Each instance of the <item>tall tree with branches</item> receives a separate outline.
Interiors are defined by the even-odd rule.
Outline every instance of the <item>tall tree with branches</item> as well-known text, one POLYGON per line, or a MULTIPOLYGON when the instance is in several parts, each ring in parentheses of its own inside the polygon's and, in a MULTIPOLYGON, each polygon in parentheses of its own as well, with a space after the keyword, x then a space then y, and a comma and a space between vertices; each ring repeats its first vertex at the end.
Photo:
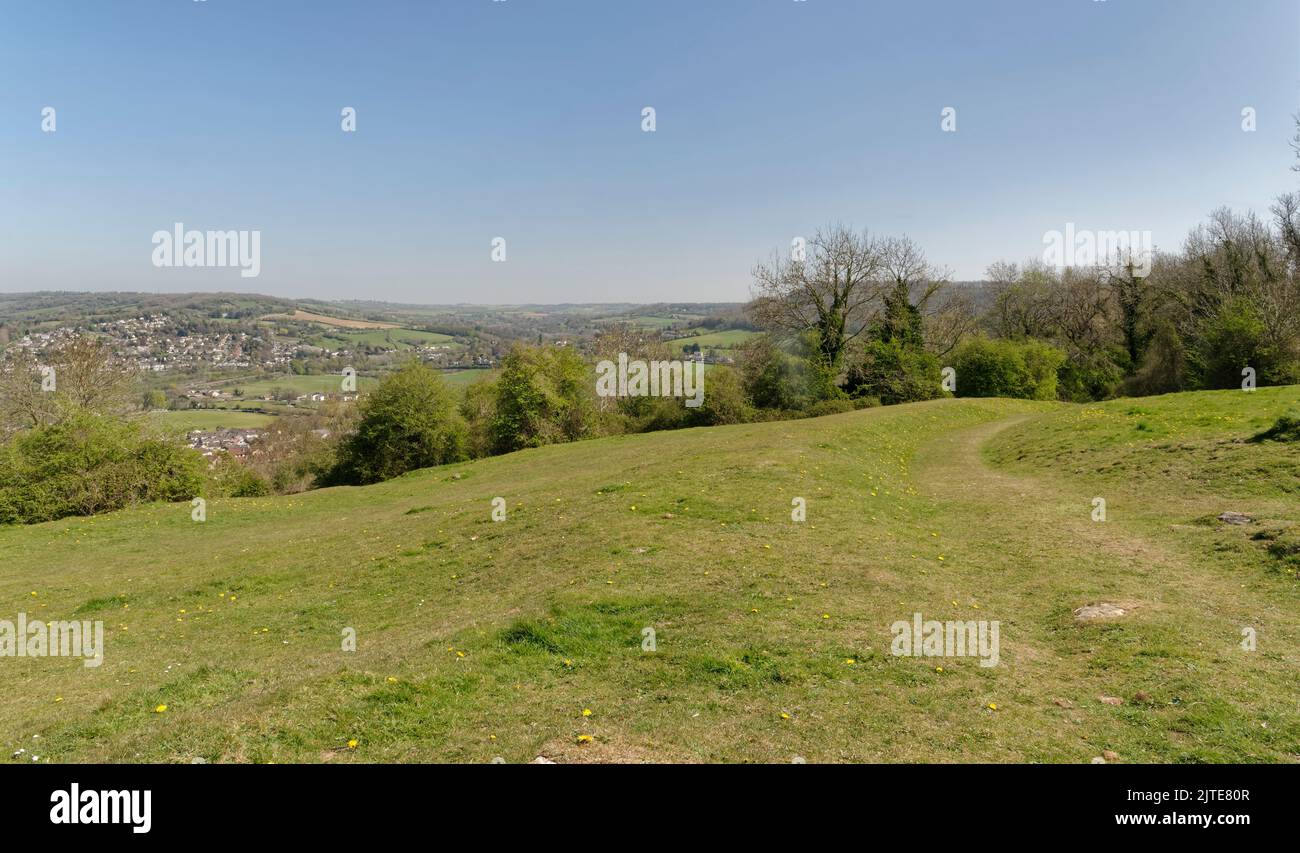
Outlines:
POLYGON ((858 234, 841 224, 821 229, 807 244, 805 253, 785 259, 778 256, 754 269, 754 300, 750 311, 759 325, 772 332, 795 335, 810 331, 815 332, 820 355, 830 369, 838 369, 849 343, 865 330, 881 309, 888 281, 883 275, 885 258, 883 242, 865 232, 858 234))

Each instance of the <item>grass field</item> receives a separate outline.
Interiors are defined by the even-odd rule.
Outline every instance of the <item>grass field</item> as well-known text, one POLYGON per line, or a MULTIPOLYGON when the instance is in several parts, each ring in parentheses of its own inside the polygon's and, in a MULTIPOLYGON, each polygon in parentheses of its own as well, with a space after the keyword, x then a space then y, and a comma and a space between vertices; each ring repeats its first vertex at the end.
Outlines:
POLYGON ((152 412, 149 416, 152 422, 167 429, 188 432, 192 430, 211 430, 220 428, 247 429, 262 427, 274 421, 276 416, 254 412, 202 409, 152 412))
POLYGON ((806 420, 635 435, 555 446, 411 474, 378 486, 324 490, 290 497, 211 500, 204 524, 191 521, 189 504, 147 506, 96 518, 0 529, 0 615, 104 620, 107 652, 100 668, 61 658, 1 659, 0 740, 51 761, 529 761, 542 754, 556 761, 1088 761, 1110 749, 1118 762, 1300 761, 1300 580, 1254 533, 1299 522, 1300 445, 1243 441, 1300 401, 1296 387, 1131 400, 1088 406, 997 400, 945 400, 806 420), (1000 620, 1000 665, 985 669, 976 659, 894 657, 889 626, 917 612, 934 619, 1000 620), (1080 624, 1071 611, 1101 601, 1125 607, 1122 618, 1080 624), (1259 524, 1231 527, 1212 520, 1226 509, 1255 515, 1259 524), (807 522, 790 520, 793 497, 807 499, 807 522), (493 523, 491 500, 507 500, 507 520, 493 523), (1241 649, 1243 626, 1257 631, 1257 650, 1241 649), (1106 522, 1090 519, 1097 496, 1107 499, 1106 522), (644 629, 654 629, 657 650, 643 651, 644 629), (356 651, 341 649, 347 630, 355 630, 356 651))
POLYGON ((463 386, 468 385, 478 380, 495 374, 496 370, 479 368, 454 371, 439 371, 439 376, 447 383, 453 386, 463 386))
MULTIPOLYGON (((342 374, 326 374, 304 375, 285 374, 260 379, 225 382, 221 385, 225 391, 241 390, 245 399, 253 398, 272 393, 278 388, 291 388, 299 394, 324 393, 341 393, 342 374)), ((379 383, 375 378, 367 376, 357 376, 357 389, 362 392, 371 390, 379 383)))
POLYGON ((405 350, 416 347, 450 343, 455 340, 452 336, 427 331, 397 328, 360 331, 343 331, 333 332, 312 339, 308 342, 314 345, 336 349, 366 345, 405 350))
POLYGON ((674 353, 680 353, 684 347, 693 344, 697 344, 705 350, 716 349, 728 349, 738 347, 760 333, 744 330, 728 330, 724 331, 700 334, 689 337, 676 339, 667 342, 674 353))
POLYGON ((396 329, 400 328, 397 324, 371 321, 367 321, 333 317, 305 311, 299 309, 289 314, 272 314, 262 317, 263 320, 284 320, 302 322, 313 322, 318 324, 346 329, 396 329))

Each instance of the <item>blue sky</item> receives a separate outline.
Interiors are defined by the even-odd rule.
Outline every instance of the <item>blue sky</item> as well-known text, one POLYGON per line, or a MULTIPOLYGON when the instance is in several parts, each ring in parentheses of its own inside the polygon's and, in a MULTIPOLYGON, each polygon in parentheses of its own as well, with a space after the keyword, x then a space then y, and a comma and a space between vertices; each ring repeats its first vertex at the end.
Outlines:
POLYGON ((1288 141, 1300 99, 1300 4, 1295 0, 1029 0, 868 2, 864 0, 429 0, 422 2, 291 0, 161 0, 0 2, 0 292, 52 289, 180 291, 243 290, 286 296, 421 302, 709 301, 747 299, 752 265, 830 221, 913 238, 959 278, 979 278, 989 262, 1037 257, 1052 229, 1150 230, 1158 247, 1172 248, 1217 205, 1265 211, 1274 194, 1297 187, 1288 141), (151 234, 178 221, 197 229, 259 229, 262 236, 260 278, 241 278, 234 269, 158 269, 151 264, 151 234), (41 132, 41 109, 57 109, 57 132, 41 132), (491 240, 507 239, 507 263, 491 262, 491 240), (339 129, 344 106, 357 109, 356 133, 339 129), (941 110, 957 109, 957 132, 941 132, 941 110), (656 109, 657 131, 640 130, 644 106, 656 109), (1244 107, 1256 109, 1257 132, 1241 131, 1244 107))

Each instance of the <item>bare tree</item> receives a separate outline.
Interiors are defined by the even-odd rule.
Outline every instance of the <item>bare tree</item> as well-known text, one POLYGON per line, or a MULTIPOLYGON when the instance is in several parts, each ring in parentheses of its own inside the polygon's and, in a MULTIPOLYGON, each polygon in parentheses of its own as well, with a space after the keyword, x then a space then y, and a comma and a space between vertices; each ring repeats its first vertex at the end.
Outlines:
POLYGON ((52 395, 42 389, 42 377, 39 364, 33 355, 26 350, 20 350, 9 355, 0 368, 0 440, 5 440, 16 431, 40 425, 53 419, 55 409, 52 395))
POLYGON ((976 316, 968 293, 953 291, 950 285, 951 274, 948 270, 931 265, 920 247, 908 237, 888 238, 882 242, 882 266, 894 299, 906 298, 921 319, 925 347, 935 354, 942 356, 954 349, 962 337, 975 329, 976 316))
POLYGON ((114 356, 110 348, 102 342, 91 338, 80 338, 51 351, 42 362, 26 350, 11 355, 0 370, 0 431, 7 435, 14 431, 57 422, 75 412, 84 411, 121 417, 136 408, 137 374, 132 364, 114 356))
POLYGON ((849 343, 866 329, 881 307, 887 281, 880 275, 885 267, 882 242, 865 232, 859 235, 841 224, 822 229, 808 242, 805 257, 784 259, 777 255, 769 263, 754 267, 754 301, 751 306, 752 315, 760 326, 774 332, 796 334, 811 330, 817 333, 820 352, 828 365, 838 366, 849 343))

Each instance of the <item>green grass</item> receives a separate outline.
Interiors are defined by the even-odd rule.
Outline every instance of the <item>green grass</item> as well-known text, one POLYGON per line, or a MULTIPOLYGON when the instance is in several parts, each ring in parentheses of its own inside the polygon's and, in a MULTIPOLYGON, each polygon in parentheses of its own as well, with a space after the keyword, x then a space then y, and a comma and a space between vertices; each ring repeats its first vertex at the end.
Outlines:
POLYGON ((205 523, 191 522, 189 504, 153 505, 95 518, 0 530, 0 616, 104 619, 107 651, 98 670, 62 658, 0 658, 7 688, 0 702, 0 739, 53 761, 510 761, 545 755, 557 761, 1086 761, 1111 749, 1125 762, 1296 761, 1299 757, 1300 582, 1249 528, 1227 528, 1204 518, 1228 508, 1265 518, 1271 530, 1297 521, 1294 445, 1244 441, 1297 401, 1296 387, 1124 401, 1086 407, 999 400, 945 400, 806 420, 634 435, 556 446, 414 473, 378 486, 324 490, 290 497, 210 500, 205 523), (907 658, 890 655, 890 624, 920 610, 927 618, 1001 620, 1001 666, 982 669, 973 658, 907 658), (1077 625, 1070 611, 1098 600, 1123 603, 1129 615, 1105 624, 1077 625), (1090 521, 1092 497, 1108 498, 1108 521, 1090 521), (1238 648, 1243 625, 1258 630, 1257 651, 1238 648), (807 499, 807 522, 790 521, 791 498, 807 499), (495 496, 508 500, 507 520, 489 520, 495 496), (357 651, 340 649, 346 628, 356 629, 357 651), (658 650, 642 651, 644 629, 654 629, 658 650))
POLYGON ((245 429, 262 427, 274 421, 276 416, 263 413, 213 409, 215 410, 185 410, 152 412, 149 416, 151 422, 166 429, 187 432, 193 430, 211 430, 219 428, 245 429))
MULTIPOLYGON (((272 393, 278 388, 292 388, 297 394, 325 393, 341 393, 342 374, 327 374, 305 375, 284 374, 252 380, 227 382, 222 385, 223 390, 240 389, 245 400, 272 393)), ((363 392, 371 390, 377 385, 378 379, 366 376, 357 376, 357 389, 363 392)))
POLYGON ((760 333, 743 330, 727 330, 722 332, 704 333, 670 341, 669 345, 674 353, 680 353, 686 345, 697 344, 705 350, 718 349, 729 349, 738 347, 760 333))
POLYGON ((495 375, 496 371, 491 369, 482 369, 475 368, 455 371, 439 371, 439 375, 444 381, 453 386, 463 386, 468 385, 480 379, 495 375))
POLYGON ((452 336, 427 331, 406 329, 376 329, 360 331, 334 331, 311 339, 309 343, 334 349, 368 345, 405 350, 420 346, 451 343, 455 340, 452 336))

